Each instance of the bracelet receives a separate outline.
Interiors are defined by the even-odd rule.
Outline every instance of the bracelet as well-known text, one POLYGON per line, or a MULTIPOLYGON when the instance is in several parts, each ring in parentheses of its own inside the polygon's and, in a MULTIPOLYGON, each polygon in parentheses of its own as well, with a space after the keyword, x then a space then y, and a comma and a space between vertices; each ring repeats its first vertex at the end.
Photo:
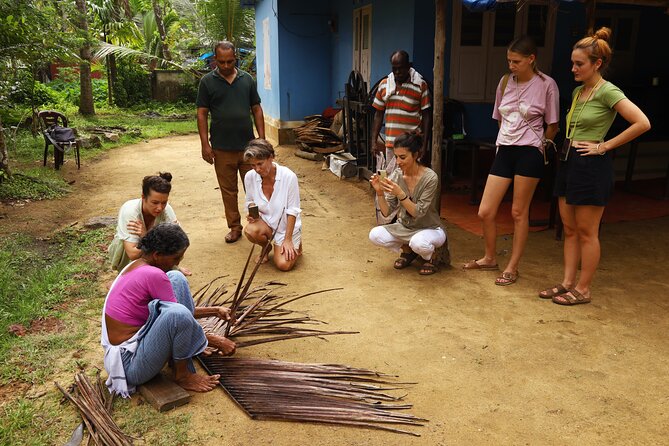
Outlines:
POLYGON ((606 152, 606 150, 601 150, 600 152, 600 145, 603 143, 598 143, 595 149, 598 154, 604 156, 606 152))
POLYGON ((408 198, 408 194, 405 194, 405 197, 399 200, 401 202, 407 199, 408 198))

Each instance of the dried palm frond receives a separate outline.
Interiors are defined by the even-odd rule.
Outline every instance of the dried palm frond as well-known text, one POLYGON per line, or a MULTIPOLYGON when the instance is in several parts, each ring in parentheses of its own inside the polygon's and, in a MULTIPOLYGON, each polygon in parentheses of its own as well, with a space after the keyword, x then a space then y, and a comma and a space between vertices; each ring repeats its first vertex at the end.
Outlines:
POLYGON ((394 427, 398 425, 421 426, 428 420, 397 411, 411 409, 412 405, 399 403, 404 396, 392 396, 389 391, 403 389, 408 383, 393 383, 393 377, 369 370, 331 364, 304 364, 272 360, 233 358, 211 356, 198 358, 210 374, 220 374, 220 384, 242 409, 253 419, 299 421, 365 427, 418 436, 418 433, 394 427))
POLYGON ((95 386, 92 385, 85 373, 79 372, 75 376, 74 390, 70 392, 64 389, 56 382, 56 386, 64 395, 70 401, 76 406, 88 431, 91 440, 97 445, 112 445, 125 446, 133 444, 133 438, 123 433, 111 417, 111 412, 114 396, 108 392, 98 372, 95 386))
MULTIPOLYGON (((325 322, 314 319, 302 312, 298 312, 284 308, 285 305, 300 299, 316 294, 338 290, 342 288, 325 289, 300 295, 279 295, 276 291, 287 284, 271 281, 252 288, 252 282, 259 265, 255 266, 245 284, 244 280, 253 251, 252 249, 234 293, 229 296, 227 286, 221 282, 225 276, 217 277, 194 294, 195 306, 229 306, 235 319, 230 323, 215 316, 197 319, 206 333, 228 337, 234 340, 238 348, 270 342, 306 337, 320 337, 337 334, 354 334, 358 332, 344 331, 329 331, 306 327, 308 325, 319 325, 325 322)), ((261 256, 267 253, 263 251, 261 256)))

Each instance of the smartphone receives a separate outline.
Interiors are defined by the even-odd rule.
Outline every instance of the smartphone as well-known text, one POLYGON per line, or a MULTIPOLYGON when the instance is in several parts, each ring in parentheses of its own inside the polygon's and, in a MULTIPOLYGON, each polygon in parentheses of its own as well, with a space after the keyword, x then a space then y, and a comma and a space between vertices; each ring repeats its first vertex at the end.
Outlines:
POLYGON ((385 170, 380 170, 379 172, 378 170, 378 175, 383 179, 387 178, 387 171, 385 170))
POLYGON ((249 214, 252 218, 257 219, 259 218, 259 213, 258 206, 254 204, 250 204, 248 208, 249 214))

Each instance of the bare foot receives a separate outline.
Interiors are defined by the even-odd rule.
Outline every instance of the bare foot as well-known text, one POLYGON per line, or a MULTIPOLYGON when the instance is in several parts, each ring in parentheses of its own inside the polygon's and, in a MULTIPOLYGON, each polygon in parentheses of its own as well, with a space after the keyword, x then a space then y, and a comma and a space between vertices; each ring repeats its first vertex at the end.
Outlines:
POLYGON ((197 392, 207 392, 213 390, 219 383, 220 374, 208 376, 191 373, 184 374, 180 377, 174 379, 175 383, 186 390, 197 392))
POLYGON ((182 266, 178 266, 178 270, 184 274, 186 276, 191 276, 192 274, 191 270, 190 270, 187 268, 182 266))
POLYGON ((261 258, 261 256, 260 255, 256 257, 255 262, 256 264, 261 263, 259 264, 264 264, 268 262, 269 260, 269 254, 271 253, 271 249, 273 248, 270 248, 266 255, 261 258))

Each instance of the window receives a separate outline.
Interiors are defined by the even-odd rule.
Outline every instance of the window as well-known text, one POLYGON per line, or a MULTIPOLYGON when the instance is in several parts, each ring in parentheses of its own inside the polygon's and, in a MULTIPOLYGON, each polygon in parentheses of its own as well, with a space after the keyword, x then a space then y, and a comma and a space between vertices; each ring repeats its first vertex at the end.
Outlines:
POLYGON ((548 0, 527 0, 519 10, 517 2, 499 3, 495 11, 482 13, 468 11, 459 1, 453 2, 453 35, 451 51, 452 56, 449 95, 456 99, 471 102, 493 102, 497 85, 502 75, 507 72, 506 49, 513 39, 524 34, 532 36, 538 47, 538 64, 541 71, 550 72, 553 46, 556 7, 549 4, 548 0))

